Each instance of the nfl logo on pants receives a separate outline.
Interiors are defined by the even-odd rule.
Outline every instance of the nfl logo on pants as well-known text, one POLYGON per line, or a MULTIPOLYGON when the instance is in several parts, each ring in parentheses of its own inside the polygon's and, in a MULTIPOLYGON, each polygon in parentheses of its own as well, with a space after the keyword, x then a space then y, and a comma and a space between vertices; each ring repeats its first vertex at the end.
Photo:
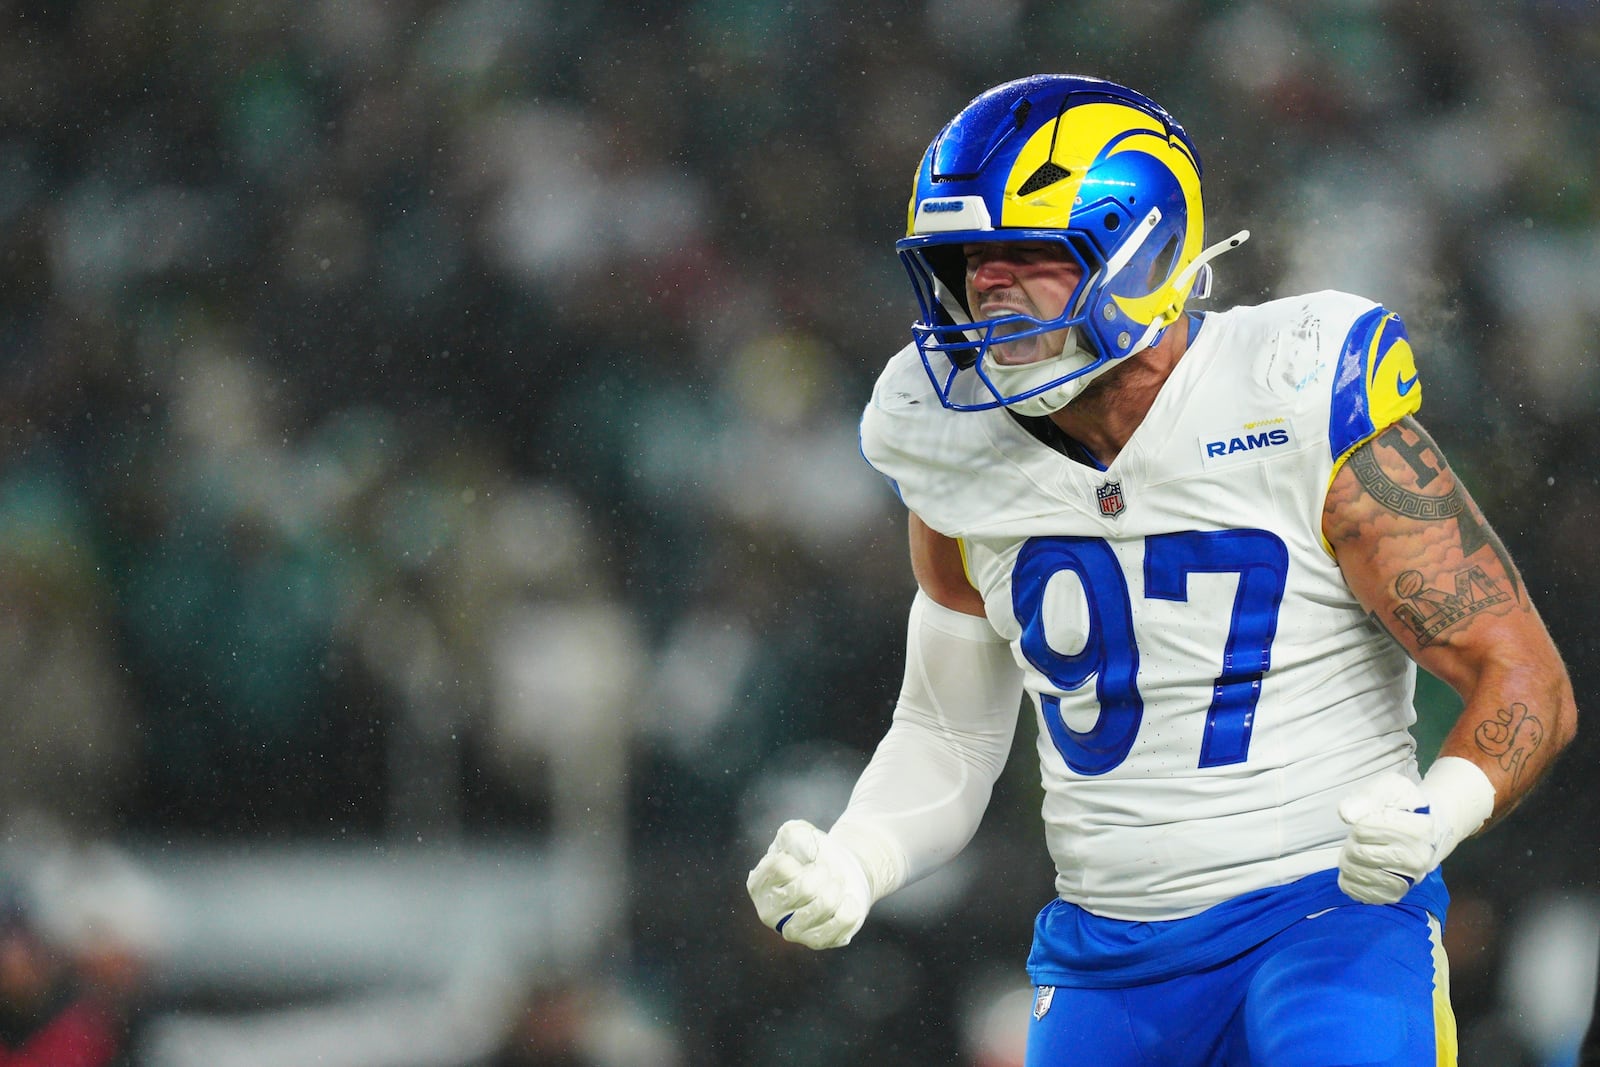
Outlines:
POLYGON ((1103 516, 1114 518, 1121 514, 1126 507, 1120 482, 1109 481, 1096 488, 1096 494, 1100 512, 1103 516))

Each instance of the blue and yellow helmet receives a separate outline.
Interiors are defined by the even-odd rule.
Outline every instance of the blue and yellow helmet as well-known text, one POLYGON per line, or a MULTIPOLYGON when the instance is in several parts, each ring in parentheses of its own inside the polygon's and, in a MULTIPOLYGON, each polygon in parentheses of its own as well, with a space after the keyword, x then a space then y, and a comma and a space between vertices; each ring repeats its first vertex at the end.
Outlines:
POLYGON ((1178 319, 1192 291, 1203 295, 1209 284, 1208 258, 1242 242, 1245 233, 1205 251, 1200 157, 1184 129, 1155 101, 1113 82, 1081 76, 1039 75, 996 86, 973 100, 934 138, 920 165, 908 213, 907 236, 896 243, 922 312, 912 334, 944 405, 968 411, 1010 405, 1036 413, 1061 407, 1108 366, 1157 342, 1164 328, 1178 319), (1060 242, 1082 268, 1082 282, 1060 317, 1048 321, 1016 314, 974 324, 967 306, 963 245, 996 241, 1060 242), (986 357, 993 337, 1014 338, 1072 328, 1063 354, 1020 378, 986 357))

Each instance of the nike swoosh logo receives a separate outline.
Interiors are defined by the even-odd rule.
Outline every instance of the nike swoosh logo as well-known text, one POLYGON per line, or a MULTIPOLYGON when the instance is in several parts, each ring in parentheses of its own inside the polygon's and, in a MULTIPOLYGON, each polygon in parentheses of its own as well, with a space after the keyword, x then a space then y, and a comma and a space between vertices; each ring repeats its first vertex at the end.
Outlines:
POLYGON ((1396 381, 1396 387, 1398 395, 1403 396, 1407 395, 1417 384, 1419 375, 1413 374, 1408 380, 1397 374, 1396 381))

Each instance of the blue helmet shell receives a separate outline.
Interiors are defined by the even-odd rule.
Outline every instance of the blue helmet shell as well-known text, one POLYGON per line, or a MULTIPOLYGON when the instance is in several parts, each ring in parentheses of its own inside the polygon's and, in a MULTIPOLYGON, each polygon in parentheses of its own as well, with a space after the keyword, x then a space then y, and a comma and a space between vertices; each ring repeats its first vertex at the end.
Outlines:
POLYGON ((1070 75, 1039 75, 996 86, 970 102, 932 141, 921 162, 908 212, 907 235, 896 244, 922 311, 912 335, 944 404, 953 408, 980 409, 1015 403, 1080 377, 1098 374, 1113 362, 1148 347, 1181 314, 1204 239, 1199 156, 1184 129, 1160 106, 1140 93, 1105 80, 1070 75), (999 241, 1051 241, 1061 243, 1083 271, 1079 288, 1060 316, 1046 321, 1018 315, 973 324, 967 305, 963 245, 999 241), (1093 358, 1053 380, 1013 395, 989 378, 984 359, 998 330, 1015 338, 1076 326, 1079 346, 1093 358))

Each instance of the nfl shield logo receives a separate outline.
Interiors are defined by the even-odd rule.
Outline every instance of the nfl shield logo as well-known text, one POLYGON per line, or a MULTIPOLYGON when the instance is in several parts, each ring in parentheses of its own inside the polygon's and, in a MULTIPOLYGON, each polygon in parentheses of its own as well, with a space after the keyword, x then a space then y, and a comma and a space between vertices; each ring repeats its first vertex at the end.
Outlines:
POLYGON ((1042 1019, 1050 1008, 1055 990, 1055 986, 1037 986, 1032 1014, 1034 1019, 1042 1019))
POLYGON ((1120 482, 1108 481, 1096 489, 1096 494, 1100 512, 1104 517, 1115 518, 1125 510, 1125 502, 1120 482))

